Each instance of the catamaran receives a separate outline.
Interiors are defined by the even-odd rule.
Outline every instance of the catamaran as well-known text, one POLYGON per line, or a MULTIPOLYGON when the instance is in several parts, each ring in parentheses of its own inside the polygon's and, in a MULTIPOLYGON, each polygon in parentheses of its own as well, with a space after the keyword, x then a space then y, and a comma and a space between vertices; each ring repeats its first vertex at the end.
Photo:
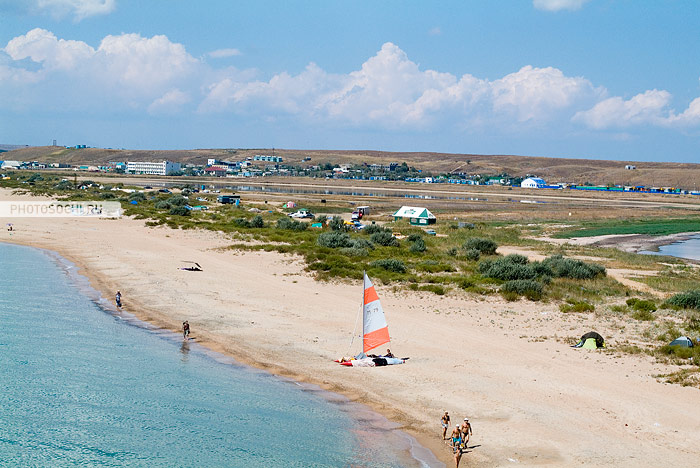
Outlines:
MULTIPOLYGON (((363 367, 370 367, 401 364, 405 363, 405 359, 381 356, 377 357, 368 357, 366 353, 378 347, 390 342, 388 327, 383 309, 375 289, 371 281, 367 275, 363 272, 363 299, 361 312, 363 317, 363 352, 349 360, 343 359, 339 362, 344 366, 363 367)), ((357 326, 357 321, 354 329, 350 347, 352 347, 357 326)))

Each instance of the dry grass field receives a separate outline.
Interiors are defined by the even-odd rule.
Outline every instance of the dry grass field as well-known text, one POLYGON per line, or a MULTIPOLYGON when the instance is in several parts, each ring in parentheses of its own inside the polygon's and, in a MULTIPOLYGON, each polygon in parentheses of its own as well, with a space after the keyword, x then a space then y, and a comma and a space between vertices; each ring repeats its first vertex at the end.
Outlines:
MULTIPOLYGON (((435 173, 465 172, 472 174, 487 174, 494 175, 506 173, 512 176, 522 176, 533 174, 544 178, 549 182, 590 183, 596 185, 616 184, 679 187, 696 191, 700 177, 700 164, 663 162, 633 162, 535 157, 531 156, 458 154, 420 152, 386 152, 366 150, 303 150, 275 149, 274 154, 284 157, 285 163, 296 165, 313 165, 325 163, 338 164, 342 163, 361 164, 387 164, 391 162, 404 162, 417 168, 435 173), (637 170, 625 170, 627 164, 635 165, 637 170), (310 157, 311 161, 302 161, 306 157, 310 157)), ((273 149, 208 149, 151 151, 147 150, 120 150, 93 148, 77 149, 47 146, 22 148, 1 154, 3 159, 48 162, 62 162, 72 164, 104 164, 110 161, 156 161, 166 159, 184 163, 203 164, 209 158, 236 160, 257 154, 272 154, 273 149)))

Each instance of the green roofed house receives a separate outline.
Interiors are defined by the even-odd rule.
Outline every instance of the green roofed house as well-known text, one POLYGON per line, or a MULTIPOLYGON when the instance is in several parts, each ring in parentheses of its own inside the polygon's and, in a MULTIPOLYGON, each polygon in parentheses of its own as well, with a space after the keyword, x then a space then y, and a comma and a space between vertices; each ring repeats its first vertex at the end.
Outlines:
POLYGON ((436 217, 426 208, 418 207, 402 206, 397 212, 393 214, 395 221, 404 218, 409 218, 410 225, 428 225, 436 223, 436 217))

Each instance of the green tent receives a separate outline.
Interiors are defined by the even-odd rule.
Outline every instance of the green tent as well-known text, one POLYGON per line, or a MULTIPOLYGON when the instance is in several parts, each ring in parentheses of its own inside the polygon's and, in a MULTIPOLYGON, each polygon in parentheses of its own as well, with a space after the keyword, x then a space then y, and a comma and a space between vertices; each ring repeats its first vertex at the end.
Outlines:
POLYGON ((598 349, 598 347, 595 338, 588 338, 586 340, 582 346, 582 348, 587 349, 598 349))

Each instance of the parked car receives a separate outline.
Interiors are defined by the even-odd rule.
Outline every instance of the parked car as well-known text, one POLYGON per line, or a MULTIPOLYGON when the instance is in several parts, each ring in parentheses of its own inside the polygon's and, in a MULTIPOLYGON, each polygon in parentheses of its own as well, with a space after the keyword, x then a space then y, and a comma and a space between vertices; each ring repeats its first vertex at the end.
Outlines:
POLYGON ((170 190, 163 188, 165 189, 159 189, 158 192, 163 193, 169 194, 172 193, 170 190))
POLYGON ((299 210, 295 212, 288 215, 292 218, 303 219, 315 219, 315 215, 310 212, 309 210, 305 209, 299 209, 299 210))
POLYGON ((428 229, 424 231, 427 235, 434 236, 436 236, 436 231, 433 229, 428 229))

